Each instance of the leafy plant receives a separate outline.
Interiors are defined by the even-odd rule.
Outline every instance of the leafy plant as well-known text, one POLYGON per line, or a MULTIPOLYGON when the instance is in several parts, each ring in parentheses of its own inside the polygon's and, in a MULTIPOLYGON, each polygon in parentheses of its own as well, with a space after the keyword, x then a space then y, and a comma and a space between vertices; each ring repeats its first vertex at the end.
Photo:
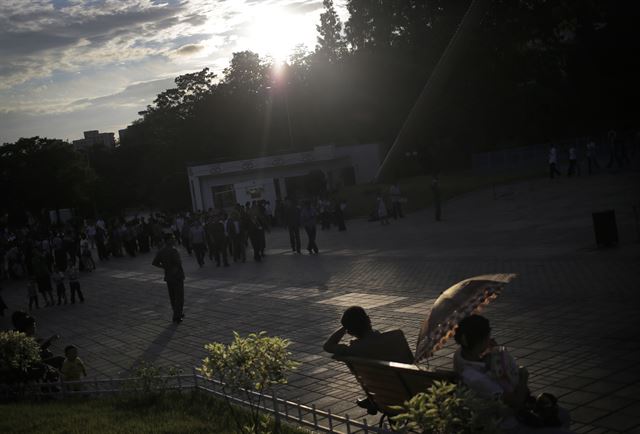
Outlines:
POLYGON ((14 331, 4 331, 0 333, 0 372, 12 373, 20 375, 26 374, 28 370, 41 361, 40 352, 40 346, 34 338, 30 337, 23 333, 14 331))
POLYGON ((167 386, 169 381, 169 377, 173 377, 182 374, 180 369, 173 367, 165 368, 156 366, 152 363, 143 361, 133 372, 133 376, 131 380, 125 384, 125 389, 141 396, 146 397, 153 395, 162 395, 167 390, 167 386))
POLYGON ((478 398, 471 390, 450 383, 436 381, 427 392, 417 394, 403 405, 395 408, 397 411, 404 411, 391 419, 395 427, 400 432, 414 432, 436 434, 466 434, 479 433, 488 434, 501 432, 498 426, 499 419, 498 415, 503 406, 500 402, 478 398))
MULTIPOLYGON (((206 378, 221 380, 226 396, 228 391, 238 393, 249 403, 252 423, 248 425, 243 424, 236 418, 238 428, 243 432, 251 432, 255 433, 266 432, 268 425, 260 413, 260 403, 265 392, 279 384, 286 384, 288 373, 296 368, 299 364, 290 358, 291 354, 288 350, 289 341, 278 337, 268 337, 265 332, 253 333, 244 338, 234 331, 234 339, 230 344, 214 343, 207 344, 205 348, 209 354, 203 361, 199 370, 206 378)), ((225 398, 233 413, 233 407, 228 397, 225 398)))

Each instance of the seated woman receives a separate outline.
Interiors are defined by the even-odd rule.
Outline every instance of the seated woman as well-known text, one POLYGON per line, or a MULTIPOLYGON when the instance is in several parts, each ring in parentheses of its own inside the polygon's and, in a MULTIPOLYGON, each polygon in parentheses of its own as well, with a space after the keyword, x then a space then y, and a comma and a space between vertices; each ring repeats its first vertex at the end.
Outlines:
POLYGON ((461 382, 481 398, 502 400, 510 410, 504 419, 502 426, 506 432, 513 433, 541 432, 548 433, 566 433, 570 432, 558 427, 561 425, 565 427, 569 426, 569 417, 567 413, 556 406, 555 397, 549 394, 542 394, 536 399, 532 398, 528 385, 528 371, 524 367, 516 368, 511 379, 501 378, 496 374, 491 358, 496 355, 494 350, 497 346, 491 337, 491 328, 488 320, 480 315, 472 315, 465 318, 459 323, 455 336, 455 340, 460 346, 454 355, 454 369, 460 378, 461 382))

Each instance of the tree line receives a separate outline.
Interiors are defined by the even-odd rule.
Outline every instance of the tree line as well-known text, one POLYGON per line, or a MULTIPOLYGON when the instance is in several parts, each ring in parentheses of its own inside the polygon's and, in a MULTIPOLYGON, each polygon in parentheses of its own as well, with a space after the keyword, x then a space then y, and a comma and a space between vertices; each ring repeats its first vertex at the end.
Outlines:
MULTIPOLYGON (((234 53, 228 67, 218 75, 208 68, 175 78, 175 87, 160 93, 130 126, 119 147, 110 152, 97 146, 79 154, 57 140, 30 138, 2 147, 1 157, 2 193, 12 207, 32 209, 53 206, 71 206, 112 211, 130 206, 175 209, 189 208, 186 165, 192 162, 207 162, 310 149, 317 145, 378 142, 390 146, 470 4, 470 0, 347 0, 348 20, 342 23, 331 0, 326 0, 317 28, 317 45, 313 51, 298 47, 284 66, 249 51, 234 53), (74 157, 60 158, 62 176, 37 169, 40 160, 59 154, 74 157), (57 178, 43 192, 28 185, 47 176, 57 178)), ((640 6, 637 2, 614 2, 603 0, 488 0, 480 21, 474 26, 474 38, 447 79, 442 95, 433 105, 428 130, 415 132, 415 150, 436 151, 444 168, 465 166, 472 152, 594 133, 611 128, 629 129, 637 124, 638 68, 635 58, 640 40, 634 30, 640 6)))

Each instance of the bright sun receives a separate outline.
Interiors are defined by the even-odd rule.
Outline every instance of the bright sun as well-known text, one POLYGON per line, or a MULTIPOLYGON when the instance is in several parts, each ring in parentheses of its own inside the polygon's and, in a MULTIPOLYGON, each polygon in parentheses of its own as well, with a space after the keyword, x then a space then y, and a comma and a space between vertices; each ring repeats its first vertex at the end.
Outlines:
MULTIPOLYGON (((284 63, 292 53, 295 46, 304 41, 309 30, 305 22, 297 16, 279 9, 271 7, 263 7, 256 10, 251 23, 250 29, 247 36, 247 45, 249 49, 258 53, 264 56, 270 56, 276 65, 284 63)), ((311 31, 315 31, 314 27, 311 31)))

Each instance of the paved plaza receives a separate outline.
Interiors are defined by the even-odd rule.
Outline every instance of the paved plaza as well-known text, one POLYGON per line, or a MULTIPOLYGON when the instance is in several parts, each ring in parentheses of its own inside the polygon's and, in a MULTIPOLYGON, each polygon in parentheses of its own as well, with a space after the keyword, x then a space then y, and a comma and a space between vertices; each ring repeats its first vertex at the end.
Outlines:
MULTIPOLYGON (((640 200, 640 177, 636 174, 603 174, 590 178, 538 179, 466 194, 444 204, 442 222, 434 223, 432 209, 414 213, 387 226, 358 219, 347 221, 348 232, 318 231, 319 256, 292 254, 284 230, 277 228, 267 237, 267 257, 263 263, 232 264, 230 268, 217 268, 209 261, 202 269, 182 250, 187 279, 185 283, 185 321, 179 325, 173 325, 166 287, 160 270, 151 266, 152 253, 132 258, 118 258, 99 264, 96 272, 80 275, 86 303, 36 310, 40 336, 58 332, 62 338, 52 349, 58 354, 66 344, 77 344, 91 376, 120 376, 144 359, 165 367, 177 365, 189 372, 206 355, 203 346, 211 341, 229 342, 234 330, 242 334, 260 331, 290 339, 294 358, 303 363, 279 395, 356 419, 366 416, 353 402, 363 394, 347 369, 321 350, 324 341, 339 325, 341 312, 354 303, 367 308, 376 329, 402 328, 414 348, 420 324, 441 291, 460 280, 485 273, 518 273, 518 277, 484 313, 491 321, 494 337, 529 369, 533 392, 549 391, 560 397, 561 404, 571 411, 574 430, 581 433, 640 432, 640 337, 638 315, 640 295, 640 247, 632 205, 640 200), (615 208, 620 240, 618 248, 595 249, 591 212, 615 208)), ((11 309, 26 307, 26 288, 12 283, 2 293, 11 309)), ((451 342, 430 361, 431 366, 450 368, 455 344, 451 342)), ((7 317, 1 324, 9 328, 7 317)))

